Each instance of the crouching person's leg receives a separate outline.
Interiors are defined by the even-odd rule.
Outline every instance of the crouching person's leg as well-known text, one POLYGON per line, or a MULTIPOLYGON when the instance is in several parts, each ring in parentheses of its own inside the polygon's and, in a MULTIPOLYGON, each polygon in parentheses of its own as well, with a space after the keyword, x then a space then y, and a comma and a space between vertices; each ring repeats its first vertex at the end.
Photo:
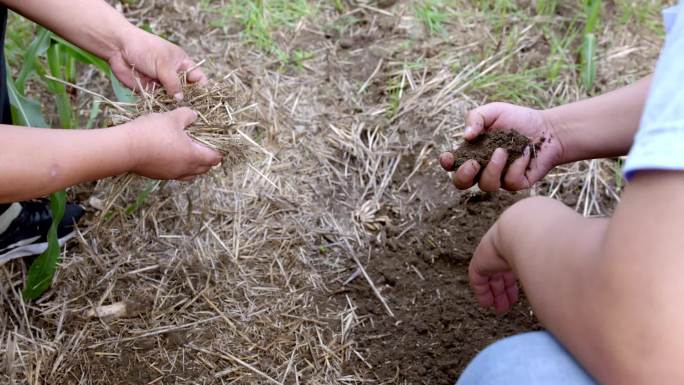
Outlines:
POLYGON ((458 380, 457 385, 545 385, 549 384, 560 385, 596 385, 596 383, 564 348, 548 332, 532 332, 511 337, 497 342, 485 349, 472 361, 458 380))

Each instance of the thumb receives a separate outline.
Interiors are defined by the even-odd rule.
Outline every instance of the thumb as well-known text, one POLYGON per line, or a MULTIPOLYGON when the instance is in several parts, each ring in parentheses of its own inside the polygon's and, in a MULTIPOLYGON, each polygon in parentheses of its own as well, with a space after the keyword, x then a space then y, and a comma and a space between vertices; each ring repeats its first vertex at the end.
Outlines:
POLYGON ((197 113, 191 109, 186 107, 182 107, 174 110, 168 113, 171 118, 176 122, 180 123, 184 129, 185 128, 192 124, 198 117, 197 113))
POLYGON ((171 67, 167 65, 164 69, 158 71, 158 80, 166 90, 167 94, 174 97, 178 101, 182 100, 183 96, 181 86, 181 81, 179 76, 171 67))
POLYGON ((472 110, 467 114, 466 121, 466 126, 464 134, 465 139, 469 141, 473 140, 494 123, 509 105, 505 103, 490 103, 472 110))
POLYGON ((200 164, 208 166, 215 166, 219 164, 222 159, 222 155, 217 151, 208 147, 197 142, 193 141, 194 152, 200 164))

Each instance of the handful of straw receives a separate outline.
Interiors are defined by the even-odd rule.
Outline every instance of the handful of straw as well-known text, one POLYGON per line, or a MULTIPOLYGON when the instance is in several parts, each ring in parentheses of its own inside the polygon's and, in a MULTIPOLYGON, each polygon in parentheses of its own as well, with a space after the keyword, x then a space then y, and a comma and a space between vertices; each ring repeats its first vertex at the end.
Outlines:
POLYGON ((184 99, 180 102, 171 97, 162 89, 155 89, 151 91, 141 91, 140 100, 133 109, 121 111, 112 117, 114 124, 120 124, 125 123, 147 114, 168 112, 180 107, 189 107, 198 113, 198 119, 186 129, 186 133, 195 140, 222 153, 224 157, 224 165, 231 167, 241 164, 248 160, 251 145, 258 146, 241 129, 258 124, 245 119, 245 115, 256 108, 256 104, 247 105, 240 100, 241 90, 236 90, 232 84, 222 83, 217 83, 209 87, 193 84, 183 86, 184 99))
MULTIPOLYGON (((183 80, 183 101, 177 101, 160 88, 140 91, 139 103, 123 108, 120 103, 116 108, 116 113, 111 115, 113 124, 123 124, 146 114, 168 112, 181 107, 188 107, 198 113, 198 119, 186 128, 186 133, 196 141, 223 153, 223 167, 232 168, 247 163, 255 150, 269 153, 242 131, 257 124, 257 105, 249 102, 248 96, 243 88, 238 85, 226 82, 216 83, 210 86, 193 84, 186 84, 183 80)), ((126 174, 116 178, 113 184, 111 193, 102 213, 107 213, 136 176, 132 174, 126 174)))

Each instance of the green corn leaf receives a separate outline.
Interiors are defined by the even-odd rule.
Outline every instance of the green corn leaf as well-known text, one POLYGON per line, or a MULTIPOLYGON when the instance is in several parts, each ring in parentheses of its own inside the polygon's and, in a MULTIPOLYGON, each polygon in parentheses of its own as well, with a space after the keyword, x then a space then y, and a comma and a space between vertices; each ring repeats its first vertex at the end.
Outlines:
POLYGON ((110 70, 109 75, 113 90, 118 101, 124 103, 136 103, 137 99, 131 90, 122 85, 118 79, 114 75, 110 70))
MULTIPOLYGON (((60 120, 60 125, 64 128, 75 128, 77 123, 70 97, 64 84, 52 80, 48 80, 48 87, 55 97, 60 120)), ((65 75, 62 73, 61 46, 58 44, 52 44, 48 50, 48 64, 51 75, 56 78, 61 78, 65 75)))
POLYGON ((34 261, 29 270, 28 275, 23 292, 23 297, 28 300, 33 300, 39 298, 49 287, 52 281, 61 254, 57 231, 58 225, 64 216, 66 205, 66 193, 62 191, 51 195, 51 209, 53 221, 48 233, 48 249, 34 261))
POLYGON ((45 54, 49 46, 51 32, 41 27, 36 36, 26 50, 23 57, 24 61, 15 82, 16 87, 20 94, 24 94, 25 85, 28 78, 34 72, 39 57, 45 54))
POLYGON ((60 44, 62 52, 85 64, 94 65, 100 71, 110 77, 113 90, 119 102, 128 103, 135 103, 137 100, 134 94, 127 88, 120 83, 113 74, 109 65, 107 62, 80 48, 61 38, 53 35, 53 40, 60 44))
POLYGON ((86 124, 86 128, 89 129, 93 128, 95 122, 101 111, 101 104, 102 104, 100 100, 94 100, 91 107, 88 119, 86 124))
POLYGON ((593 89, 594 83, 596 76, 596 48, 597 40, 595 34, 586 34, 583 39, 583 42, 581 50, 581 65, 580 76, 584 87, 587 92, 591 92, 593 89))
POLYGON ((13 120, 16 124, 29 127, 39 127, 44 128, 49 127, 41 110, 40 104, 23 96, 17 89, 13 80, 8 73, 6 81, 8 93, 10 101, 11 109, 13 120))
POLYGON ((87 64, 93 65, 99 70, 104 73, 110 72, 110 68, 107 62, 88 52, 78 47, 56 35, 52 35, 52 40, 60 45, 60 49, 68 55, 73 57, 82 63, 87 64))

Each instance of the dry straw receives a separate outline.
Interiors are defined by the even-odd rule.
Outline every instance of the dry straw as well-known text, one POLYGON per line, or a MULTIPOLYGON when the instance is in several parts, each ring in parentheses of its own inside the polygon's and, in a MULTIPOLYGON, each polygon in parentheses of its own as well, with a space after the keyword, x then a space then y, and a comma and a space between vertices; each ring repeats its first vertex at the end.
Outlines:
MULTIPOLYGON (((149 89, 139 84, 139 101, 135 104, 110 103, 115 107, 111 116, 112 124, 124 124, 147 114, 169 112, 181 107, 189 107, 198 114, 198 119, 186 128, 186 133, 195 141, 221 152, 223 156, 222 168, 229 169, 248 164, 255 154, 260 153, 271 154, 244 132, 258 125, 258 107, 256 103, 251 102, 251 93, 235 74, 225 77, 222 81, 211 84, 187 84, 184 73, 181 77, 184 99, 179 101, 167 94, 165 90, 155 84, 149 89)), ((109 212, 118 198, 131 184, 137 176, 131 174, 126 174, 116 178, 103 213, 109 212)))
POLYGON ((154 86, 152 90, 147 90, 141 87, 139 102, 131 109, 124 109, 111 117, 115 124, 125 123, 150 113, 162 113, 171 111, 180 107, 189 107, 198 113, 198 119, 188 127, 186 131, 190 137, 202 144, 220 151, 224 156, 224 165, 232 167, 247 162, 251 145, 257 145, 242 131, 247 128, 258 124, 253 121, 254 115, 250 115, 256 108, 256 104, 248 104, 248 97, 231 82, 224 81, 210 85, 184 84, 183 89, 184 100, 178 101, 168 95, 165 90, 154 86))

